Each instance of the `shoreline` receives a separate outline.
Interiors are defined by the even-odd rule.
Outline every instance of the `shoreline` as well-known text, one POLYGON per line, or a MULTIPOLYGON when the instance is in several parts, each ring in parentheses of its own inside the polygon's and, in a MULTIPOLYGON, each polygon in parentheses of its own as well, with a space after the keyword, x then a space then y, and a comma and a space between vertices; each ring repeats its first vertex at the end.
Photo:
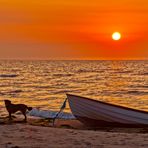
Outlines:
POLYGON ((55 122, 54 126, 53 124, 53 120, 49 118, 50 119, 46 118, 34 117, 30 116, 28 117, 28 121, 26 122, 24 122, 22 116, 14 116, 12 121, 9 121, 7 117, 0 117, 0 125, 12 125, 19 124, 35 126, 44 127, 57 128, 68 129, 81 130, 79 131, 84 130, 100 131, 109 132, 126 133, 144 133, 148 134, 148 126, 144 127, 119 127, 103 126, 97 127, 95 128, 86 126, 82 123, 76 119, 56 119, 55 122))

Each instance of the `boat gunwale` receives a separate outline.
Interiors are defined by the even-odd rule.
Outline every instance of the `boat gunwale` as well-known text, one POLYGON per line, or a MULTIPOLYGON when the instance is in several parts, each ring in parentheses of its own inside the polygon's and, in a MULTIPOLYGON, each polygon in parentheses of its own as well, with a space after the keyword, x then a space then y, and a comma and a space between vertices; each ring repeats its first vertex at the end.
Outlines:
POLYGON ((106 105, 113 106, 111 107, 121 108, 121 109, 133 111, 141 113, 148 114, 148 111, 145 111, 136 109, 123 106, 109 103, 108 102, 104 102, 99 100, 91 99, 87 97, 84 97, 76 95, 70 94, 65 94, 68 96, 78 97, 84 99, 95 102, 100 103, 106 105))

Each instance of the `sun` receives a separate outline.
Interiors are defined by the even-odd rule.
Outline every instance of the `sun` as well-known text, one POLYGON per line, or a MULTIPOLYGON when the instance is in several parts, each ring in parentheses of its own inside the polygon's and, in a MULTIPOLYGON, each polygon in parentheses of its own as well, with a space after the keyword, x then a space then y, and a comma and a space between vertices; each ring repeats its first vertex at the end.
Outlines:
POLYGON ((112 39, 117 41, 118 40, 122 39, 121 38, 121 34, 118 32, 114 32, 112 35, 112 39))

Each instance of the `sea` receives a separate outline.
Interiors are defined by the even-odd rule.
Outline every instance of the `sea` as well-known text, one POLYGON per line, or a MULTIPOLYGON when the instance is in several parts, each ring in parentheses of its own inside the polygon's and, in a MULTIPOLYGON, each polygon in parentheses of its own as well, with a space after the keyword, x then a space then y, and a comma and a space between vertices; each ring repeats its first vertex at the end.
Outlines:
MULTIPOLYGON (((41 110, 49 110, 58 111, 66 97, 67 93, 86 97, 107 102, 141 110, 148 111, 148 60, 138 61, 140 60, 134 61, 84 61, 74 60, 64 61, 49 60, 45 61, 39 60, 40 61, 16 60, 1 60, 0 63, 0 116, 5 116, 7 113, 4 104, 3 100, 8 99, 15 103, 23 103, 34 108, 41 110)), ((71 112, 68 103, 65 109, 65 112, 71 112)))

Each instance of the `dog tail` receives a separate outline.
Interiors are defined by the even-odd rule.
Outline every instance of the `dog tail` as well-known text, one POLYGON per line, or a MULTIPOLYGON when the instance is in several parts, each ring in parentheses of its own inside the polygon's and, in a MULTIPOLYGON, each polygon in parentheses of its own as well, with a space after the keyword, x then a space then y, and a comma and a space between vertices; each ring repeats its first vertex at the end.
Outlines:
POLYGON ((27 107, 27 108, 30 112, 33 108, 31 107, 27 107))

